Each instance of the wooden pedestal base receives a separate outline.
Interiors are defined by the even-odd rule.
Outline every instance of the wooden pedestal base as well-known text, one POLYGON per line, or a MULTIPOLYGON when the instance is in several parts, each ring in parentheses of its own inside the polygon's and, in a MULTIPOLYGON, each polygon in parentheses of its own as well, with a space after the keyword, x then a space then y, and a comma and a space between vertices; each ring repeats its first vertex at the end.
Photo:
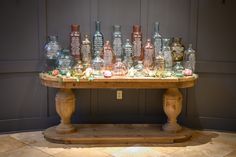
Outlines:
POLYGON ((78 130, 74 133, 66 134, 57 133, 56 127, 47 128, 44 132, 44 136, 48 141, 56 143, 73 144, 133 144, 139 144, 160 143, 169 143, 182 142, 188 140, 192 135, 192 131, 186 128, 182 128, 180 132, 174 134, 172 133, 165 132, 161 130, 161 125, 153 124, 78 124, 73 126, 78 130))

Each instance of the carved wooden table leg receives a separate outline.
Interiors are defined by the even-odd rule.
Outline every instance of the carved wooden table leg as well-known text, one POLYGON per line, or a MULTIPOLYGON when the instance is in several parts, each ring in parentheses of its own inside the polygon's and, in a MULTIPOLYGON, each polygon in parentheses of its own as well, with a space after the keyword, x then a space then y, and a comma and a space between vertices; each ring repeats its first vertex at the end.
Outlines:
POLYGON ((71 117, 73 113, 75 110, 75 98, 74 94, 71 89, 60 89, 56 95, 56 99, 55 97, 56 103, 56 110, 59 115, 61 119, 61 123, 56 127, 56 132, 59 133, 69 133, 75 131, 75 129, 71 123, 71 117))
POLYGON ((181 126, 177 123, 177 118, 180 113, 182 109, 182 95, 178 88, 169 88, 164 95, 164 101, 163 105, 164 111, 168 118, 167 124, 163 125, 163 130, 165 131, 172 132, 176 132, 181 130, 181 126))

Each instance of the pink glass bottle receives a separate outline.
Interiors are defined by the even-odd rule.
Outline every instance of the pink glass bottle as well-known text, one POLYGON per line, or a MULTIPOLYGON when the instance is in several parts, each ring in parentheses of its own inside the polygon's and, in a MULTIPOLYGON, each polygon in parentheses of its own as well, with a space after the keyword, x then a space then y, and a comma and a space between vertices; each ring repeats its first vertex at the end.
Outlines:
POLYGON ((154 68, 154 58, 155 56, 154 47, 151 42, 151 39, 147 39, 147 41, 144 47, 144 59, 143 63, 145 68, 152 69, 154 68))
POLYGON ((133 31, 131 35, 131 39, 133 44, 133 56, 134 64, 138 64, 136 63, 140 60, 143 60, 143 56, 142 43, 142 37, 141 26, 139 25, 134 25, 133 27, 133 31))
POLYGON ((104 61, 104 69, 107 70, 112 70, 114 62, 115 62, 115 55, 109 41, 106 41, 106 42, 103 48, 102 57, 104 61))
POLYGON ((80 25, 72 24, 71 26, 70 41, 70 50, 72 55, 75 59, 76 60, 80 60, 81 58, 80 45, 81 47, 81 39, 79 29, 80 29, 80 25))

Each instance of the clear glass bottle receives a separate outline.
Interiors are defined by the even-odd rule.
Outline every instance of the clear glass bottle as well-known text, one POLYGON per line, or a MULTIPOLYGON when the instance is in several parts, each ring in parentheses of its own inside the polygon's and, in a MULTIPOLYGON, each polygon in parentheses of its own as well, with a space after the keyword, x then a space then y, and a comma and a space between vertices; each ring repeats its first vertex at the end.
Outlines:
POLYGON ((184 47, 182 43, 182 38, 176 37, 175 36, 172 40, 171 48, 173 59, 174 62, 183 61, 184 53, 184 47))
POLYGON ((148 69, 153 69, 154 67, 154 58, 155 54, 154 51, 154 47, 151 42, 151 39, 147 39, 147 41, 144 47, 144 62, 143 60, 144 64, 144 67, 148 69))
POLYGON ((95 54, 95 58, 92 60, 92 64, 93 74, 96 76, 102 76, 103 75, 102 72, 104 65, 104 60, 100 57, 100 53, 98 50, 95 54))
POLYGON ((144 68, 143 61, 140 61, 139 59, 137 66, 136 64, 134 68, 135 72, 134 76, 138 77, 142 77, 145 76, 144 72, 144 68))
POLYGON ((109 41, 106 41, 106 42, 103 49, 102 53, 102 57, 104 61, 104 69, 107 70, 112 70, 113 63, 115 62, 115 57, 114 53, 112 49, 109 41))
POLYGON ((170 44, 170 39, 166 38, 163 38, 163 47, 162 49, 164 57, 165 63, 165 71, 172 71, 173 61, 171 51, 169 44, 170 44))
POLYGON ((81 38, 79 30, 80 29, 80 25, 72 24, 71 26, 70 41, 70 49, 71 53, 75 60, 80 60, 81 58, 80 48, 81 44, 81 38))
POLYGON ((183 77, 183 72, 184 68, 181 63, 182 62, 176 62, 176 64, 173 68, 173 70, 175 74, 175 76, 179 77, 183 77))
POLYGON ((57 66, 57 59, 60 49, 61 51, 61 46, 59 44, 57 40, 57 36, 48 36, 48 40, 47 43, 46 43, 44 48, 46 60, 46 66, 44 70, 46 71, 50 71, 55 69, 57 66))
POLYGON ((116 62, 113 66, 113 71, 112 72, 114 76, 125 76, 128 72, 128 71, 125 64, 122 63, 121 58, 116 58, 116 62))
POLYGON ((125 63, 128 68, 131 68, 133 64, 133 62, 132 55, 133 57, 132 52, 133 54, 132 46, 129 39, 126 39, 126 41, 124 45, 123 44, 124 54, 124 61, 123 61, 124 63, 124 65, 125 63))
POLYGON ((141 26, 139 25, 134 25, 133 27, 133 31, 131 35, 131 37, 133 45, 133 58, 134 64, 138 64, 136 63, 140 60, 143 60, 142 42, 142 37, 141 26))
POLYGON ((187 69, 192 68, 189 70, 192 70, 192 72, 195 72, 195 68, 196 60, 195 51, 192 47, 192 44, 189 44, 189 46, 187 50, 185 52, 185 61, 184 59, 185 63, 185 68, 187 69))
POLYGON ((73 63, 74 63, 73 58, 70 54, 70 51, 67 49, 63 49, 60 53, 57 60, 58 67, 62 75, 66 75, 69 71, 70 73, 71 67, 72 69, 73 63))
POLYGON ((82 41, 81 48, 81 52, 83 64, 86 66, 84 67, 88 67, 91 63, 91 50, 92 52, 91 47, 91 43, 89 39, 89 36, 88 35, 84 35, 84 40, 82 41))
POLYGON ((100 25, 100 21, 96 21, 95 23, 96 27, 96 30, 93 36, 93 50, 94 54, 93 55, 99 51, 101 53, 102 50, 104 45, 104 37, 102 33, 101 34, 100 25))
POLYGON ((122 45, 122 41, 121 26, 119 25, 114 25, 113 28, 113 50, 115 54, 116 58, 122 58, 123 56, 122 45))
POLYGON ((159 32, 159 22, 155 22, 154 27, 153 42, 153 43, 155 50, 155 56, 156 58, 161 51, 162 45, 162 37, 159 32))

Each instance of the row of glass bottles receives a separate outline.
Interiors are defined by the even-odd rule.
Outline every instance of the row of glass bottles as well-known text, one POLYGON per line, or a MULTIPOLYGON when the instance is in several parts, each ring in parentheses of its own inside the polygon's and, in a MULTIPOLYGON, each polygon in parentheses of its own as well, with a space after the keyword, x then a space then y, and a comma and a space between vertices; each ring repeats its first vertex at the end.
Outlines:
MULTIPOLYGON (((159 24, 157 21, 154 28, 155 32, 153 36, 153 41, 154 45, 152 45, 150 38, 142 49, 142 37, 141 28, 138 24, 133 26, 133 31, 131 37, 133 43, 132 45, 128 38, 122 48, 122 38, 119 24, 114 26, 113 41, 113 50, 108 40, 103 47, 104 41, 103 35, 100 30, 100 22, 96 20, 96 31, 93 37, 93 41, 94 59, 91 64, 96 65, 96 61, 100 66, 103 58, 104 68, 108 70, 112 70, 115 61, 115 57, 120 59, 116 62, 121 62, 123 57, 123 63, 128 69, 132 67, 132 65, 136 65, 138 61, 142 60, 145 68, 153 69, 154 67, 161 71, 163 70, 172 71, 173 61, 183 61, 183 56, 182 52, 184 48, 181 43, 181 41, 179 38, 175 38, 171 48, 169 39, 163 39, 159 33, 159 24)), ((88 67, 91 62, 91 43, 89 40, 88 35, 86 35, 80 46, 80 40, 79 25, 72 25, 71 27, 72 31, 70 35, 70 49, 71 53, 75 60, 77 64, 81 64, 81 60, 88 67)), ((49 66, 53 65, 50 67, 55 68, 57 55, 61 48, 56 40, 56 36, 50 36, 50 41, 45 47, 47 54, 47 62, 49 66)), ((195 69, 195 55, 194 50, 190 47, 186 52, 186 65, 194 71, 195 69)), ((58 58, 63 58, 58 61, 58 67, 61 68, 69 64, 62 64, 64 59, 72 59, 69 57, 66 58, 62 56, 66 53, 62 50, 62 55, 58 58)), ((98 66, 96 69, 100 69, 98 66)), ((68 68, 72 67, 70 65, 68 68)), ((74 67, 78 67, 78 65, 74 67)))

